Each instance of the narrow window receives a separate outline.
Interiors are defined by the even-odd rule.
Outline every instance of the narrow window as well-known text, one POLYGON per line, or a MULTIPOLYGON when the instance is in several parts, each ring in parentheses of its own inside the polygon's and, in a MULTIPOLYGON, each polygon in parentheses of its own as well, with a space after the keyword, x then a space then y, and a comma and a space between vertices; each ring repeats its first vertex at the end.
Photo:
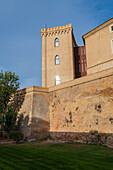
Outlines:
POLYGON ((81 63, 82 65, 82 72, 84 72, 83 61, 82 59, 81 63))
POLYGON ((78 56, 80 56, 80 48, 78 48, 78 56))
POLYGON ((81 48, 81 55, 83 55, 83 48, 81 48))
POLYGON ((55 40, 55 47, 58 47, 59 45, 59 39, 57 37, 55 40))
POLYGON ((85 68, 85 73, 87 71, 86 60, 84 60, 85 68))
POLYGON ((113 24, 109 26, 109 32, 112 33, 113 33, 113 24))
POLYGON ((56 66, 58 64, 60 64, 59 58, 58 54, 55 58, 55 62, 56 66))
POLYGON ((113 26, 111 26, 111 30, 113 33, 113 26))
POLYGON ((80 59, 79 62, 79 73, 81 73, 81 68, 80 59))
POLYGON ((57 75, 55 81, 55 85, 61 84, 60 83, 60 77, 58 76, 57 75))

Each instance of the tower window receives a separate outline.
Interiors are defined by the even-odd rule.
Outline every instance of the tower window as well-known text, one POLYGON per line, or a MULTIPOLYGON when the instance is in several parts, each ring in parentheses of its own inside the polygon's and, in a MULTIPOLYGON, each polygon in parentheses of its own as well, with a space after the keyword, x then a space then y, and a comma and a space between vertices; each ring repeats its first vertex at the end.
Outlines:
POLYGON ((113 24, 109 26, 109 32, 112 33, 113 33, 113 24))
POLYGON ((59 45, 59 39, 57 37, 55 40, 55 47, 58 47, 59 45))
POLYGON ((55 83, 55 85, 59 85, 60 83, 60 77, 58 76, 56 76, 55 83))
POLYGON ((111 26, 111 30, 113 33, 113 26, 111 26))
POLYGON ((55 58, 55 62, 56 66, 58 64, 60 64, 59 58, 58 54, 55 58))

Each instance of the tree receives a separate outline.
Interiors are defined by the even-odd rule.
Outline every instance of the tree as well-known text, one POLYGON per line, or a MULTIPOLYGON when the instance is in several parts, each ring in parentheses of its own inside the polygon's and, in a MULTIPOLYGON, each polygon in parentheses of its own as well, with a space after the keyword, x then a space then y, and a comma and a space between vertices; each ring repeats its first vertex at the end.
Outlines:
POLYGON ((20 84, 18 81, 19 79, 18 75, 17 77, 13 71, 13 73, 11 72, 5 72, 5 74, 2 70, 0 73, 0 123, 2 130, 4 130, 8 132, 12 130, 15 124, 17 117, 17 113, 16 109, 13 105, 13 96, 19 87, 19 83, 20 84))

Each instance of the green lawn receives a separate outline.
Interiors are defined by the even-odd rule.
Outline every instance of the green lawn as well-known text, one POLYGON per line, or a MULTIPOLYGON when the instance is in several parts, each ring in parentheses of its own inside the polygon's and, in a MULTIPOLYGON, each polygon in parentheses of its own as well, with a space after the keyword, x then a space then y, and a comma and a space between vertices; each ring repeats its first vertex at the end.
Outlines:
POLYGON ((32 169, 43 170, 63 170, 61 169, 69 170, 73 169, 74 170, 103 170, 113 170, 113 150, 103 146, 90 145, 80 144, 47 144, 38 146, 36 146, 34 142, 33 144, 23 144, 11 146, 0 146, 0 169, 6 170, 7 169, 14 170, 12 169, 18 170, 16 169, 23 170, 34 170, 32 169))

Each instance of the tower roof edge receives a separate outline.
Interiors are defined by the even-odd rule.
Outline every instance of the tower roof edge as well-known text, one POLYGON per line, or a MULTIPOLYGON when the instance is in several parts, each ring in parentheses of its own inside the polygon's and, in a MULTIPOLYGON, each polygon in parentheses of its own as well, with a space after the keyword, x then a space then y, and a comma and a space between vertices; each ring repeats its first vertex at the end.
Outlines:
POLYGON ((43 28, 42 27, 41 32, 46 32, 58 30, 67 29, 72 28, 72 24, 65 24, 67 25, 53 27, 47 28, 43 28))

